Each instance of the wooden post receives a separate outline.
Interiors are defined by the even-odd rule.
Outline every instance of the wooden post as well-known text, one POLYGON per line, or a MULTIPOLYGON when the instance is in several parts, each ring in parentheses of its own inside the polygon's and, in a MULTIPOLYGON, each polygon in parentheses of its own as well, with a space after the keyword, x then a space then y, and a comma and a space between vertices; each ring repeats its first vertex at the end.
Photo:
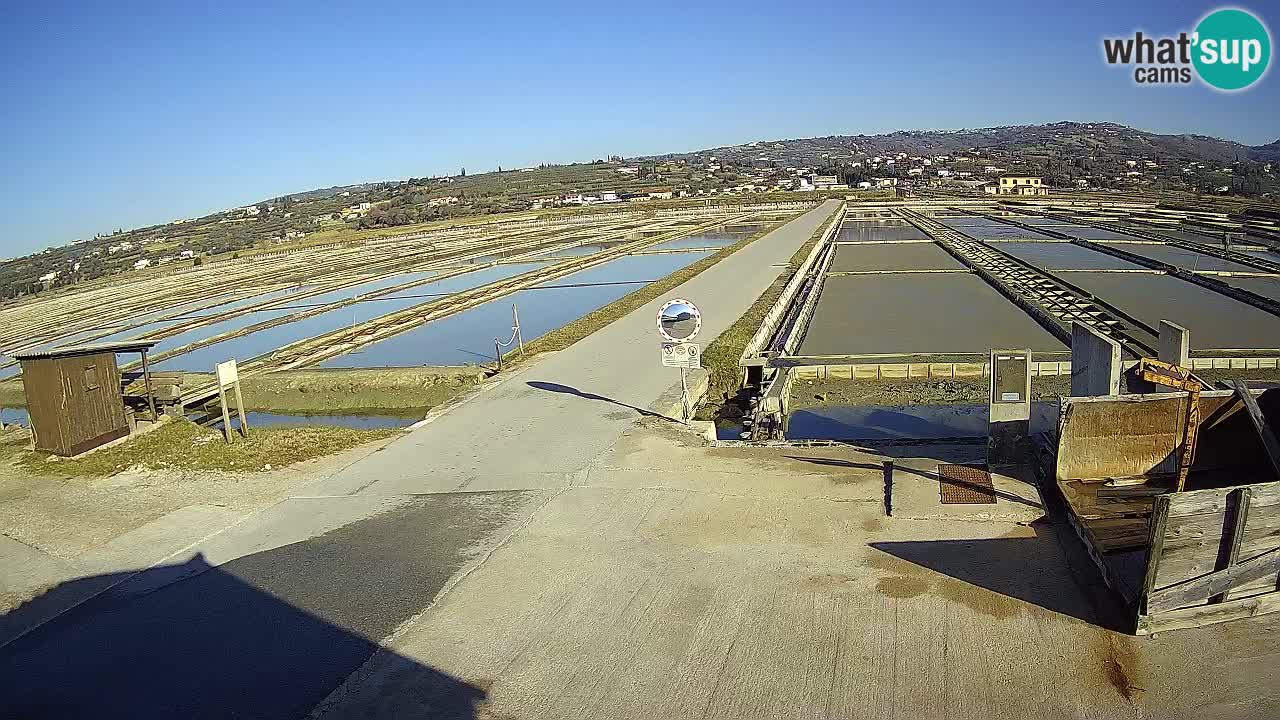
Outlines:
POLYGON ((158 421, 158 415, 156 410, 154 396, 148 362, 147 356, 147 352, 144 348, 141 353, 145 389, 152 422, 158 421))
POLYGON ((1244 381, 1234 380, 1232 384, 1235 392, 1242 402, 1253 426, 1259 436, 1277 479, 1280 479, 1280 444, 1244 381))
POLYGON ((233 439, 230 421, 230 417, 227 405, 227 400, 224 386, 219 382, 218 391, 223 423, 224 435, 227 443, 232 445, 233 439))
POLYGON ((513 312, 513 318, 514 332, 519 344, 519 349, 522 359, 524 356, 524 345, 519 321, 517 308, 514 302, 512 306, 513 312))
POLYGON ((238 377, 234 384, 234 391, 238 414, 240 422, 240 432, 243 437, 249 438, 249 428, 245 411, 240 383, 238 377))
MULTIPOLYGON (((1251 487, 1243 487, 1231 492, 1228 496, 1230 512, 1224 514, 1228 518, 1229 526, 1225 527, 1218 560, 1214 571, 1230 568, 1238 562, 1241 544, 1248 516, 1252 493, 1251 487)), ((1223 602, 1229 598, 1230 589, 1208 599, 1211 604, 1223 602)))
POLYGON ((1148 597, 1154 592, 1160 557, 1163 551, 1163 546, 1169 511, 1170 496, 1167 494, 1155 497, 1153 510, 1149 523, 1148 554, 1144 579, 1139 598, 1140 612, 1146 614, 1148 597))

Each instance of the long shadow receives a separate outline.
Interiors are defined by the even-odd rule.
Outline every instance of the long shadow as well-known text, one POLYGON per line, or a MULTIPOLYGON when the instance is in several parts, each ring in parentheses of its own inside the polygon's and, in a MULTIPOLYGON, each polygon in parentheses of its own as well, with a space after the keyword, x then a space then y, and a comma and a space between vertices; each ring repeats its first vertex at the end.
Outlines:
POLYGON ((869 543, 873 548, 963 582, 1102 627, 1120 632, 1132 632, 1132 625, 1118 600, 1107 592, 1092 563, 1073 554, 1072 538, 1061 537, 1061 526, 1046 520, 1031 523, 1036 534, 1035 538, 995 538, 991 539, 878 542, 869 543))
MULTIPOLYGON (((877 463, 863 463, 832 458, 812 457, 786 455, 788 459, 800 461, 818 465, 881 471, 883 466, 877 463)), ((1007 501, 1043 509, 1042 505, 1010 493, 992 488, 987 488, 960 480, 950 480, 952 484, 964 486, 977 490, 993 493, 996 497, 1007 501)), ((942 480, 938 473, 920 470, 895 464, 893 473, 905 473, 932 480, 942 480)), ((978 467, 981 463, 963 463, 978 467)))
POLYGON ((605 402, 635 411, 642 416, 660 419, 672 422, 678 422, 673 419, 663 415, 603 396, 583 391, 563 384, 539 381, 529 381, 525 384, 539 390, 573 395, 588 400, 605 402))
MULTIPOLYGON (((0 674, 7 689, 0 696, 0 717, 11 718, 227 718, 301 718, 320 702, 379 648, 377 642, 274 596, 198 556, 187 563, 144 570, 117 587, 0 648, 0 674), (175 576, 190 577, 200 592, 178 595, 170 583, 175 576), (140 598, 129 598, 124 586, 136 583, 165 586, 140 598)), ((420 717, 474 719, 486 691, 400 655, 385 659, 413 688, 420 717)), ((41 606, 124 580, 130 574, 94 576, 68 581, 14 611, 39 616, 41 606)))
POLYGON ((0 653, 0 718, 72 718, 95 717, 150 718, 302 718, 377 652, 378 676, 395 692, 381 693, 361 685, 343 708, 358 716, 475 718, 485 690, 382 648, 377 644, 423 608, 471 557, 474 544, 517 516, 531 496, 518 492, 487 495, 483 503, 469 496, 424 496, 309 539, 242 556, 215 567, 198 556, 190 561, 113 575, 96 575, 62 583, 0 618, 0 653))

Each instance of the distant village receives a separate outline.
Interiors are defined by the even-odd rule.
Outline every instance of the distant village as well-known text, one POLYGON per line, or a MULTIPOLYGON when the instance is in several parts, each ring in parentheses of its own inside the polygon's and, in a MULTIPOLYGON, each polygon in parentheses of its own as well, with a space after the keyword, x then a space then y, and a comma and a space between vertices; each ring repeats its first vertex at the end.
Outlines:
POLYGON ((162 267, 176 263, 198 264, 250 250, 260 255, 273 246, 302 241, 327 243, 352 230, 405 227, 462 216, 605 205, 785 193, 845 194, 852 199, 862 192, 911 196, 926 192, 1030 196, 1066 191, 1187 191, 1223 194, 1245 192, 1267 197, 1276 183, 1273 162, 1194 160, 1195 155, 1126 153, 1138 143, 1105 140, 1138 132, 1119 126, 1084 126, 1072 137, 1045 126, 1055 142, 1085 137, 1094 150, 1077 152, 1033 143, 1017 148, 973 148, 945 153, 883 151, 883 145, 928 144, 916 135, 832 138, 746 144, 687 154, 625 159, 619 156, 573 165, 547 165, 468 175, 464 168, 456 175, 376 183, 313 191, 129 231, 120 230, 0 264, 0 297, 11 298, 118 272, 162 267))

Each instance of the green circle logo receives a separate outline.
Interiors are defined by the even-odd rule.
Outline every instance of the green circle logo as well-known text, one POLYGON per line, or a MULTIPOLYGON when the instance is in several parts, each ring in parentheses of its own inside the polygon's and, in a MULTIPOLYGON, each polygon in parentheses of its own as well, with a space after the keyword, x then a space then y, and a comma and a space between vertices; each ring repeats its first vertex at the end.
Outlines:
POLYGON ((1258 81, 1265 73, 1268 67, 1271 53, 1271 38, 1265 25, 1251 13, 1236 8, 1218 9, 1204 17, 1196 27, 1192 61, 1201 79, 1209 85, 1219 90, 1232 91, 1244 89, 1258 81))

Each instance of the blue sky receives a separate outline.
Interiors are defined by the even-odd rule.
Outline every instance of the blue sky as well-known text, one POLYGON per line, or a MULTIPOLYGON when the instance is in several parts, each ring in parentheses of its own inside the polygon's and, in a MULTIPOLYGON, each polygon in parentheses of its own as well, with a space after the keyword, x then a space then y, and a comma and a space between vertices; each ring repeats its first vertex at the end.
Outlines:
POLYGON ((765 139, 1077 120, 1114 121, 1161 132, 1197 132, 1259 145, 1280 137, 1276 71, 1246 92, 1226 96, 1201 87, 1138 88, 1127 71, 1103 65, 1101 37, 1188 30, 1214 3, 831 3, 446 3, 389 1, 370 6, 266 3, 24 3, 8 6, 0 31, 2 198, 0 258, 109 231, 188 217, 292 192, 349 183, 559 162, 684 150, 765 139))

